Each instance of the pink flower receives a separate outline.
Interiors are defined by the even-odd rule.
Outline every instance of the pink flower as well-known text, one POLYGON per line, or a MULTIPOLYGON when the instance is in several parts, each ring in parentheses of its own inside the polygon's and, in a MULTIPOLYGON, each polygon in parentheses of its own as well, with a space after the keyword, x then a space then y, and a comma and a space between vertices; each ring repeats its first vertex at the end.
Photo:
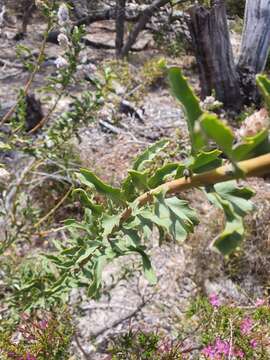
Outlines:
POLYGON ((258 307, 265 305, 265 299, 263 299, 257 298, 256 303, 255 301, 255 306, 258 307))
POLYGON ((37 358, 29 353, 27 353, 26 356, 26 360, 37 360, 37 358))
POLYGON ((14 352, 8 352, 7 355, 9 358, 16 358, 17 354, 14 352))
POLYGON ((28 321, 30 317, 29 318, 29 314, 25 313, 22 313, 21 315, 21 319, 25 321, 28 321))
POLYGON ((252 319, 248 318, 245 318, 242 322, 240 326, 240 330, 243 335, 249 335, 251 332, 253 326, 253 322, 252 319))
POLYGON ((206 346, 202 351, 201 354, 205 356, 207 359, 214 360, 220 360, 228 357, 230 354, 236 358, 242 359, 246 358, 244 353, 241 349, 237 349, 232 346, 228 341, 222 340, 219 338, 217 338, 214 343, 214 344, 206 346))
POLYGON ((39 328, 42 330, 45 330, 48 326, 48 321, 46 320, 41 320, 40 322, 39 320, 38 326, 39 324, 39 328))
POLYGON ((209 296, 209 301, 212 306, 216 308, 217 308, 221 305, 220 302, 219 298, 218 298, 217 294, 213 293, 209 296))
POLYGON ((230 345, 229 343, 218 338, 216 341, 215 348, 216 346, 216 350, 219 354, 223 354, 225 355, 229 354, 230 350, 230 345))
POLYGON ((257 347, 258 345, 258 343, 256 339, 252 339, 250 342, 250 345, 253 349, 257 347))
POLYGON ((209 359, 213 359, 215 355, 216 351, 215 353, 215 349, 214 346, 209 345, 204 348, 203 349, 201 353, 206 357, 211 358, 209 359))
POLYGON ((233 354, 235 356, 238 358, 243 359, 245 358, 245 355, 243 351, 241 350, 236 350, 238 351, 234 351, 233 354))

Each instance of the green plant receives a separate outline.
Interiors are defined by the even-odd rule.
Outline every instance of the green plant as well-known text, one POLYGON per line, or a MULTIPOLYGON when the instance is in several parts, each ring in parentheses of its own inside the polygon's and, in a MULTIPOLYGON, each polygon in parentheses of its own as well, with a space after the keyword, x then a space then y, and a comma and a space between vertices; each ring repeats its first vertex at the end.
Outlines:
MULTIPOLYGON (((48 23, 44 35, 44 39, 37 59, 31 55, 33 50, 21 45, 17 50, 18 56, 25 55, 24 65, 29 71, 29 78, 23 88, 19 90, 17 102, 4 116, 1 120, 1 124, 8 122, 9 132, 4 141, 9 144, 7 150, 22 154, 27 159, 26 164, 17 178, 12 174, 10 183, 0 195, 1 219, 5 224, 0 244, 0 254, 4 253, 14 242, 27 241, 40 229, 40 225, 44 223, 62 203, 73 186, 73 177, 69 168, 77 169, 79 164, 74 164, 74 155, 71 149, 71 140, 78 135, 79 129, 83 126, 95 121, 95 115, 103 104, 109 92, 109 84, 111 80, 111 73, 106 67, 99 78, 92 76, 92 88, 83 92, 79 97, 71 96, 69 86, 76 82, 76 75, 79 56, 83 49, 82 38, 85 32, 83 27, 71 27, 68 8, 63 4, 57 9, 55 4, 45 2, 42 6, 43 14, 48 23), (33 86, 33 82, 45 59, 46 38, 49 32, 56 26, 62 26, 58 39, 62 54, 55 60, 56 70, 56 76, 50 77, 45 80, 45 85, 35 90, 43 95, 43 101, 48 103, 48 110, 39 123, 26 131, 27 119, 27 108, 26 97, 33 86), (54 179, 54 190, 59 192, 58 203, 53 204, 52 208, 48 210, 48 214, 43 214, 40 209, 38 195, 42 198, 42 191, 44 196, 49 186, 47 179, 54 179), (56 116, 57 105, 63 96, 69 96, 72 103, 70 109, 56 116), (37 137, 32 135, 42 127, 42 132, 37 137)), ((52 199, 48 204, 53 203, 52 199)))
MULTIPOLYGON (((268 136, 268 129, 264 129, 253 137, 245 138, 235 144, 236 138, 232 130, 214 114, 203 112, 198 101, 178 68, 170 68, 169 79, 173 93, 183 105, 186 113, 192 147, 190 157, 183 163, 170 163, 153 170, 151 163, 158 154, 166 148, 168 141, 162 140, 153 145, 138 156, 122 185, 117 188, 105 183, 89 170, 83 168, 76 176, 83 186, 73 192, 81 199, 84 210, 84 216, 81 222, 73 219, 66 220, 64 228, 71 232, 67 242, 55 242, 58 251, 54 254, 47 254, 46 257, 54 263, 59 272, 59 276, 53 287, 45 289, 44 295, 49 297, 72 287, 87 287, 87 295, 94 297, 98 297, 102 288, 102 272, 105 266, 118 257, 136 254, 141 257, 144 274, 151 284, 156 284, 156 277, 147 253, 147 245, 154 226, 159 230, 161 245, 166 235, 181 243, 194 229, 198 222, 197 216, 186 201, 181 200, 178 194, 185 189, 199 187, 214 205, 223 210, 226 222, 224 231, 213 240, 213 248, 228 256, 240 245, 244 235, 243 217, 254 208, 250 201, 253 191, 238 184, 233 180, 250 176, 259 176, 269 172, 270 160, 268 136), (208 145, 209 139, 218 147, 214 150, 209 150, 208 145), (224 161, 220 156, 222 152, 230 162, 224 165, 224 161), (99 197, 94 196, 99 192, 99 197), (96 201, 101 197, 102 201, 96 201)), ((258 76, 258 84, 268 104, 270 83, 265 76, 258 76)))
POLYGON ((163 79, 164 79, 164 73, 166 70, 166 60, 163 58, 156 58, 146 61, 141 70, 141 75, 145 86, 152 86, 159 81, 163 79))
POLYGON ((226 300, 219 294, 213 293, 207 298, 201 296, 192 301, 183 320, 182 330, 175 339, 169 338, 158 331, 154 332, 148 332, 142 329, 136 330, 132 329, 114 338, 109 345, 107 352, 113 356, 109 359, 116 360, 140 360, 144 359, 167 360, 194 359, 206 360, 229 359, 268 359, 270 347, 269 329, 270 325, 270 308, 267 299, 260 299, 252 300, 251 298, 246 306, 239 305, 236 301, 226 298, 226 300))
POLYGON ((110 345, 108 351, 108 353, 112 355, 112 360, 153 360, 151 359, 160 360, 179 360, 183 359, 180 349, 180 343, 171 341, 167 339, 163 336, 157 332, 148 332, 140 330, 136 331, 131 329, 126 333, 114 339, 110 345))
POLYGON ((43 312, 38 315, 32 315, 31 318, 28 314, 24 313, 20 316, 19 324, 14 326, 13 328, 9 326, 4 330, 0 331, 0 351, 1 359, 44 360, 49 359, 54 360, 63 359, 69 359, 69 350, 71 341, 73 334, 73 328, 71 324, 71 320, 69 314, 65 311, 54 313, 43 312))
POLYGON ((234 302, 222 299, 219 295, 212 293, 208 299, 204 298, 198 298, 191 306, 188 312, 188 318, 195 318, 195 322, 200 324, 200 330, 201 354, 203 359, 229 358, 236 359, 269 359, 269 341, 270 309, 266 299, 258 299, 248 306, 239 306, 234 302))

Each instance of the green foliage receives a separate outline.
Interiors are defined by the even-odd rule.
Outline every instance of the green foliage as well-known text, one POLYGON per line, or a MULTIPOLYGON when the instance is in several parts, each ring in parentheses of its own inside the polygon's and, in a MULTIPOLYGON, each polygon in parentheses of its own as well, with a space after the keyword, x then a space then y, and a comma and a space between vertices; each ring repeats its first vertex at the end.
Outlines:
POLYGON ((66 359, 70 359, 70 345, 73 334, 73 329, 70 316, 66 311, 59 311, 54 313, 44 312, 31 316, 25 313, 21 315, 18 325, 8 326, 0 331, 0 351, 1 359, 18 359, 45 360, 49 359, 53 360, 66 359), (15 341, 16 337, 20 340, 15 341))
MULTIPOLYGON (((154 225, 160 230, 161 242, 166 233, 171 235, 178 241, 183 241, 188 233, 192 231, 197 222, 195 214, 188 206, 187 202, 174 197, 167 200, 162 192, 154 193, 154 201, 146 207, 139 207, 136 201, 130 204, 131 215, 127 221, 123 221, 123 214, 125 210, 125 197, 129 197, 123 190, 114 188, 104 183, 90 172, 83 169, 78 177, 86 187, 87 191, 80 190, 79 195, 83 195, 82 200, 86 207, 83 222, 72 220, 66 221, 66 227, 72 231, 68 247, 58 243, 58 247, 63 249, 57 256, 46 255, 52 261, 61 273, 59 282, 47 294, 53 294, 66 286, 78 283, 88 287, 88 295, 98 296, 102 283, 101 272, 107 263, 120 256, 128 255, 132 253, 140 255, 145 276, 152 285, 157 281, 149 259, 143 239, 148 240, 154 225), (109 198, 109 205, 106 209, 94 204, 94 199, 90 197, 93 187, 103 195, 109 198)), ((132 185, 137 188, 136 182, 132 185)), ((156 146, 155 152, 159 151, 156 146)))
MULTIPOLYGON (((34 78, 39 71, 45 58, 44 54, 46 41, 42 46, 38 58, 29 56, 33 50, 24 46, 17 49, 17 54, 26 58, 25 63, 30 62, 31 68, 28 83, 19 90, 18 99, 15 112, 9 123, 9 134, 4 134, 5 150, 12 151, 25 157, 29 163, 22 172, 20 180, 15 186, 12 181, 0 195, 1 218, 5 224, 5 229, 0 244, 0 254, 4 253, 13 243, 22 241, 27 242, 36 233, 40 218, 44 215, 40 209, 40 201, 44 202, 43 211, 50 211, 50 205, 56 206, 51 191, 61 199, 61 194, 68 191, 67 184, 72 188, 74 180, 70 169, 77 170, 79 165, 75 164, 75 157, 72 141, 74 137, 79 137, 79 128, 95 121, 96 114, 103 104, 108 92, 111 75, 108 69, 104 69, 100 77, 92 76, 92 88, 75 97, 69 94, 69 86, 75 83, 79 55, 83 49, 82 38, 85 32, 83 27, 68 28, 70 24, 66 24, 61 30, 61 34, 67 40, 61 55, 64 66, 57 66, 56 75, 45 80, 45 85, 35 91, 43 95, 42 102, 49 101, 47 111, 42 120, 43 128, 37 137, 25 132, 27 112, 25 97, 29 92, 34 78), (71 101, 70 109, 57 116, 54 113, 62 96, 69 96, 71 101), (30 192, 28 184, 40 184, 32 186, 30 192), (49 192, 51 197, 44 201, 49 196, 49 192)), ((52 28, 57 25, 56 9, 52 4, 53 8, 46 8, 47 29, 44 34, 44 39, 52 28)), ((48 225, 48 221, 44 222, 48 225)))
POLYGON ((143 82, 145 87, 155 85, 159 80, 163 80, 164 78, 164 73, 166 69, 166 60, 163 58, 155 58, 148 61, 146 61, 142 68, 140 72, 141 78, 142 76, 143 82))
POLYGON ((176 98, 183 106, 187 117, 187 123, 192 146, 193 152, 196 153, 205 145, 205 142, 201 135, 199 131, 198 123, 201 116, 202 116, 203 112, 200 106, 199 101, 183 76, 181 70, 175 67, 169 69, 169 81, 171 88, 173 94, 176 98))
POLYGON ((168 340, 158 333, 142 331, 142 330, 135 331, 131 329, 129 332, 114 339, 107 352, 112 355, 112 360, 153 360, 151 359, 160 360, 179 360, 183 359, 178 343, 168 340))
POLYGON ((257 74, 256 81, 258 86, 260 90, 262 95, 263 95, 264 100, 269 111, 270 107, 270 82, 268 78, 264 75, 259 74, 258 76, 257 74))
POLYGON ((234 251, 240 244, 243 238, 244 232, 243 216, 244 216, 253 209, 253 204, 248 200, 255 194, 249 188, 241 188, 237 186, 236 182, 232 181, 228 181, 228 182, 217 184, 209 191, 207 195, 210 201, 216 206, 224 211, 226 222, 226 226, 222 234, 219 235, 213 242, 213 246, 225 255, 228 255, 234 251))
MULTIPOLYGON (((23 308, 47 307, 55 303, 64 302, 70 289, 78 287, 86 287, 88 296, 96 298, 100 296, 103 284, 102 275, 104 268, 110 263, 118 258, 132 255, 140 258, 144 274, 150 284, 155 284, 157 280, 148 252, 152 231, 157 228, 160 236, 160 244, 166 239, 182 242, 193 232, 198 220, 194 210, 190 208, 188 203, 175 194, 171 195, 170 187, 165 182, 169 180, 192 182, 192 177, 201 174, 207 179, 207 174, 225 163, 220 154, 229 158, 228 171, 229 176, 238 178, 245 175, 238 167, 237 162, 269 151, 268 134, 266 130, 251 138, 243 139, 239 142, 232 129, 215 115, 202 110, 198 99, 178 68, 174 67, 168 70, 169 80, 173 94, 182 105, 186 113, 192 151, 184 162, 162 164, 158 167, 154 165, 161 153, 165 151, 169 144, 168 140, 163 139, 152 145, 136 158, 126 177, 117 188, 105 182, 88 169, 82 169, 76 173, 76 182, 82 185, 72 193, 81 201, 83 215, 81 219, 67 219, 62 229, 70 233, 66 241, 54 240, 55 252, 46 253, 41 275, 37 277, 33 273, 21 276, 13 293, 14 304, 21 302, 23 308)), ((221 209, 225 216, 225 229, 213 242, 214 248, 227 256, 240 245, 244 235, 243 218, 253 208, 250 199, 253 194, 249 189, 240 186, 234 182, 215 184, 210 188, 207 184, 201 189, 212 203, 221 209)), ((75 101, 75 110, 63 115, 60 121, 51 127, 48 135, 55 149, 65 141, 65 133, 59 143, 57 133, 67 128, 67 139, 71 132, 64 119, 91 119, 100 103, 104 93, 96 81, 97 95, 92 97, 88 92, 75 101)), ((80 49, 76 45, 81 35, 79 29, 75 29, 73 50, 66 55, 70 60, 70 65, 60 71, 62 77, 61 84, 65 89, 67 76, 71 80, 75 70, 77 53, 80 49)), ((269 89, 267 79, 258 77, 259 83, 267 98, 269 89)), ((106 71, 105 84, 110 80, 110 71, 106 71)))
MULTIPOLYGON (((236 144, 236 138, 232 130, 215 115, 203 112, 196 97, 178 68, 171 68, 168 73, 173 93, 183 105, 187 115, 187 120, 193 151, 183 163, 169 163, 157 168, 151 165, 168 145, 168 140, 161 140, 151 146, 136 158, 131 169, 119 188, 104 182, 89 170, 83 169, 75 175, 81 184, 81 188, 75 191, 81 201, 85 213, 81 221, 70 219, 65 222, 65 228, 71 234, 66 242, 55 241, 56 253, 45 255, 54 265, 57 270, 57 280, 47 284, 39 298, 57 298, 58 294, 66 294, 68 290, 74 287, 86 287, 88 296, 99 297, 102 289, 102 273, 106 265, 118 258, 133 254, 140 257, 144 274, 151 284, 156 284, 156 277, 147 250, 153 229, 157 228, 160 235, 160 245, 166 237, 179 242, 184 241, 198 223, 197 217, 186 201, 182 200, 177 196, 168 196, 167 179, 191 178, 197 174, 205 174, 223 164, 221 152, 229 158, 228 173, 238 177, 244 175, 238 168, 237 161, 248 158, 252 155, 256 156, 260 144, 266 140, 267 131, 236 144), (217 149, 210 151, 209 140, 216 144, 217 149)), ((250 199, 254 192, 232 181, 202 188, 210 201, 225 213, 225 229, 213 242, 214 248, 227 256, 239 247, 244 235, 243 217, 253 209, 250 199)))
POLYGON ((147 163, 152 161, 155 157, 159 151, 161 151, 168 143, 169 142, 165 140, 161 140, 153 145, 154 146, 151 146, 147 149, 140 155, 138 157, 135 161, 133 165, 133 170, 138 171, 142 171, 147 163))
POLYGON ((212 293, 208 299, 204 298, 198 298, 191 306, 188 312, 188 316, 200 325, 200 341, 202 345, 201 355, 203 359, 213 359, 218 357, 226 359, 229 355, 236 359, 245 359, 249 360, 258 359, 269 359, 269 349, 268 345, 269 341, 270 309, 266 301, 262 299, 258 299, 248 306, 238 306, 235 302, 222 299, 218 294, 212 293))
POLYGON ((10 313, 16 317, 17 312, 31 311, 37 308, 43 308, 52 309, 56 306, 63 304, 67 301, 67 291, 64 291, 56 296, 46 297, 46 290, 54 285, 58 280, 59 272, 52 262, 45 257, 40 255, 24 257, 21 262, 18 263, 11 259, 5 262, 0 262, 6 275, 5 284, 8 295, 3 302, 5 305, 10 307, 10 313))
POLYGON ((159 332, 148 332, 142 329, 136 330, 131 329, 123 334, 114 338, 109 345, 107 352, 111 355, 113 360, 140 360, 144 359, 167 360, 196 359, 205 359, 209 360, 218 359, 245 359, 249 360, 258 359, 269 359, 269 341, 270 309, 265 299, 250 300, 249 306, 239 306, 239 304, 229 299, 223 299, 219 294, 211 293, 209 298, 199 297, 192 302, 183 321, 182 330, 174 340, 170 339, 159 332))

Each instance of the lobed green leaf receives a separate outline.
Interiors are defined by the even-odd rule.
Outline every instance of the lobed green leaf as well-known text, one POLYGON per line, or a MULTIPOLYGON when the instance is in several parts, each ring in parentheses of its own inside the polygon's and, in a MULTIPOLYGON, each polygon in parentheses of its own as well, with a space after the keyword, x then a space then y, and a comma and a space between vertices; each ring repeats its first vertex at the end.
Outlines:
POLYGON ((187 122, 193 153, 195 153, 205 146, 205 142, 204 138, 200 135, 200 128, 199 119, 203 114, 200 104, 199 99, 195 95, 182 73, 180 69, 176 67, 171 67, 168 72, 169 83, 173 94, 176 98, 183 106, 187 117, 187 122))
POLYGON ((76 173, 77 178, 79 179, 81 183, 85 185, 91 189, 95 188, 96 191, 114 200, 116 200, 121 201, 122 199, 121 189, 110 186, 112 185, 107 184, 100 179, 92 172, 86 169, 80 169, 80 173, 76 173))
POLYGON ((167 140, 160 140, 151 146, 146 149, 142 154, 138 156, 133 165, 133 170, 138 171, 143 171, 147 163, 151 162, 157 155, 160 151, 161 151, 168 145, 169 141, 167 140))

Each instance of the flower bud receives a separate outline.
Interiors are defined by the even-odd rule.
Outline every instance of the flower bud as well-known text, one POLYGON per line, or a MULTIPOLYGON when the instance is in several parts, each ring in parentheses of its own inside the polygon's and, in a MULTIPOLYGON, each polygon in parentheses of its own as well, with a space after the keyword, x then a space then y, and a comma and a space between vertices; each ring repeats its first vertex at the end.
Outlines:
POLYGON ((58 69, 60 68, 64 68, 68 66, 68 62, 67 61, 64 57, 60 56, 57 56, 59 57, 55 60, 55 64, 58 69))
POLYGON ((58 16, 58 22, 60 26, 64 26, 67 25, 70 19, 69 18, 69 11, 67 6, 65 5, 67 4, 62 3, 59 8, 58 11, 57 18, 58 16))
POLYGON ((60 33, 57 38, 57 40, 60 46, 63 50, 66 50, 67 49, 69 45, 69 41, 67 36, 65 34, 61 33, 60 33))

